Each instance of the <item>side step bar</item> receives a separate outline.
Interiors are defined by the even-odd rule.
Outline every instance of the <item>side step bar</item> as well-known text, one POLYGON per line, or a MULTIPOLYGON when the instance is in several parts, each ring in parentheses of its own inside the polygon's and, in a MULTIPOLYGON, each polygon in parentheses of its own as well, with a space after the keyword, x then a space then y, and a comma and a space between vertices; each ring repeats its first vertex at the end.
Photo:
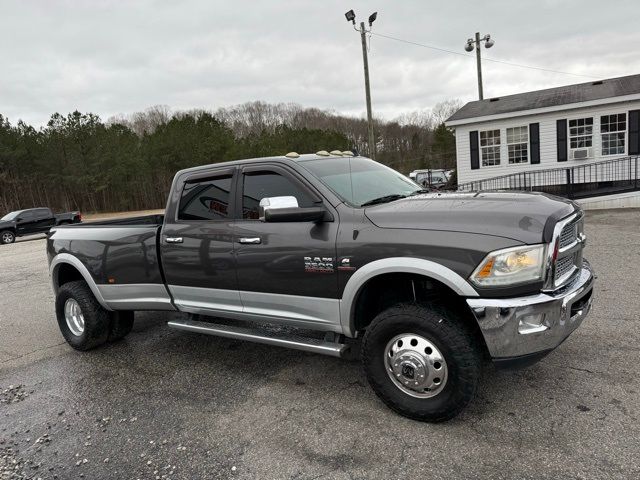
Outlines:
POLYGON ((187 319, 183 320, 169 321, 167 326, 180 330, 236 339, 265 344, 278 346, 337 357, 344 357, 349 349, 349 345, 340 343, 332 342, 321 339, 306 337, 289 333, 273 332, 265 330, 218 324, 187 319))

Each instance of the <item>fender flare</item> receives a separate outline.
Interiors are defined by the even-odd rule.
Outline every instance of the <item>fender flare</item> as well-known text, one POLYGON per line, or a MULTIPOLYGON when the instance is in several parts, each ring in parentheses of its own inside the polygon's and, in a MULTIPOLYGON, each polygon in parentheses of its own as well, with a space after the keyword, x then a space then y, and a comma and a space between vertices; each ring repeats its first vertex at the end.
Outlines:
POLYGON ((382 274, 393 273, 408 273, 426 276, 441 282, 462 297, 478 297, 476 290, 462 277, 452 270, 438 263, 425 259, 410 257, 392 257, 371 262, 361 267, 351 276, 346 285, 340 303, 340 315, 343 333, 348 336, 354 337, 356 332, 354 326, 355 303, 359 293, 364 285, 371 279, 382 274))
POLYGON ((62 264, 68 264, 76 268, 90 288, 96 299, 102 307, 109 311, 114 311, 108 305, 87 268, 77 257, 67 253, 60 253, 52 259, 49 269, 53 291, 57 296, 58 288, 56 280, 57 271, 62 264))

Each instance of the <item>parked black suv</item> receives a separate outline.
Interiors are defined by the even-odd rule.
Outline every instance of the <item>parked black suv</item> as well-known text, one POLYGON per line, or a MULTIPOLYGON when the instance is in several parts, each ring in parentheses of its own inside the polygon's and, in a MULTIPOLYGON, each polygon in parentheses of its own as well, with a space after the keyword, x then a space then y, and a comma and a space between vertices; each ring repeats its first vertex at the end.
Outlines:
POLYGON ((47 233, 52 227, 65 224, 81 223, 82 217, 79 211, 58 214, 54 214, 50 208, 33 208, 24 210, 14 211, 9 213, 0 219, 0 244, 7 244, 13 243, 17 237, 40 233, 47 233))

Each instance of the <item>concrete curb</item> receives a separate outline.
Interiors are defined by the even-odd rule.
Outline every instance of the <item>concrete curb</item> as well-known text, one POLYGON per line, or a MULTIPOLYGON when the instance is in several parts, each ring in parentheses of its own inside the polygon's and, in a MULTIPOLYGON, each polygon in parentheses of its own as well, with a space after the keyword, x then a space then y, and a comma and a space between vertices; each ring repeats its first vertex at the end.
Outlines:
POLYGON ((597 197, 576 200, 584 210, 618 209, 621 208, 640 208, 640 191, 617 194, 597 197))

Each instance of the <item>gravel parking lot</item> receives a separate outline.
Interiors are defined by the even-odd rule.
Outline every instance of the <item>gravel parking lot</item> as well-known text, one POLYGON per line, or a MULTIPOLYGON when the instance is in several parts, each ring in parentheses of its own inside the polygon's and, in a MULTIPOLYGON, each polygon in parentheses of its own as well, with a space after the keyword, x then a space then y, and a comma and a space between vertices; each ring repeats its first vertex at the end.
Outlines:
POLYGON ((637 373, 640 359, 640 214, 638 210, 591 212, 587 218, 587 255, 598 275, 594 309, 583 325, 560 347, 541 362, 525 370, 508 372, 487 371, 476 402, 457 419, 437 426, 404 419, 389 411, 369 389, 359 363, 277 348, 169 330, 164 323, 177 314, 145 313, 137 315, 134 330, 124 341, 86 353, 77 353, 65 344, 55 322, 43 238, 0 247, 0 478, 111 478, 115 479, 268 478, 519 478, 640 478, 640 377, 637 373))

